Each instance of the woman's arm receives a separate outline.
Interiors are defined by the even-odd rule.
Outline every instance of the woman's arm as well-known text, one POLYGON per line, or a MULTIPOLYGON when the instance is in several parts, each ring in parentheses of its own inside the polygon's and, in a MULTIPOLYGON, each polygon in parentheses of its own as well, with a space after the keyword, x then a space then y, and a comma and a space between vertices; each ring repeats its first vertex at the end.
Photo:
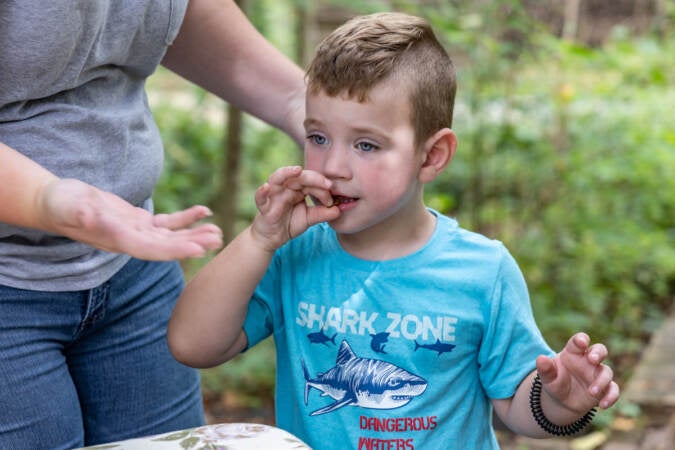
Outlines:
POLYGON ((222 233, 216 225, 208 224, 192 227, 194 223, 211 214, 207 207, 197 206, 175 213, 154 215, 144 209, 133 206, 114 194, 100 190, 90 185, 74 179, 61 179, 27 157, 4 144, 0 143, 0 222, 37 229, 71 238, 110 252, 125 253, 142 259, 157 260, 167 260, 201 256, 208 250, 222 246, 222 233))
POLYGON ((41 229, 47 231, 52 231, 47 223, 45 223, 40 213, 39 206, 44 192, 49 184, 57 180, 56 176, 20 153, 0 142, 0 206, 0 222, 9 223, 15 225, 41 229))
POLYGON ((185 17, 178 36, 168 50, 162 64, 178 74, 247 112, 286 132, 301 146, 304 138, 302 123, 304 115, 305 87, 302 70, 270 44, 252 25, 235 3, 230 0, 190 0, 185 17))

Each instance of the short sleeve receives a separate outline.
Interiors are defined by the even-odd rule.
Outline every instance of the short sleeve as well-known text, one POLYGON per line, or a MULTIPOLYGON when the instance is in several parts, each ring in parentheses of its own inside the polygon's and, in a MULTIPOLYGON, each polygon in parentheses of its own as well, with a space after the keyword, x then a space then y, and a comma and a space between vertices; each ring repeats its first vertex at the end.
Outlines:
POLYGON ((170 7, 169 24, 165 38, 165 42, 167 45, 171 45, 178 34, 186 12, 188 0, 170 0, 169 5, 170 7))
POLYGON ((277 252, 274 257, 264 276, 251 297, 243 327, 248 339, 248 348, 252 347, 272 334, 274 330, 275 321, 281 320, 279 300, 280 296, 280 273, 281 275, 279 252, 277 252))
POLYGON ((494 399, 508 398, 512 396, 521 382, 536 366, 535 361, 537 356, 542 355, 552 356, 554 353, 547 344, 535 322, 525 281, 517 263, 502 245, 501 259, 490 302, 485 305, 484 310, 486 327, 478 357, 480 380, 488 396, 494 399))

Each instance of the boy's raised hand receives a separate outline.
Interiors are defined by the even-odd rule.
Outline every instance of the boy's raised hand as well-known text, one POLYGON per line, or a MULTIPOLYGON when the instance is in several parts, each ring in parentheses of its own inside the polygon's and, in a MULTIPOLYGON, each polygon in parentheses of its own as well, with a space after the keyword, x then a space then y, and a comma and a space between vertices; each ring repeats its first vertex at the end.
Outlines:
POLYGON ((301 166, 289 166, 277 169, 261 187, 256 191, 255 200, 259 212, 252 225, 251 229, 268 251, 272 252, 289 240, 299 235, 312 225, 319 223, 336 219, 340 213, 339 209, 333 206, 333 199, 330 191, 331 181, 316 171, 303 170, 301 166), (309 206, 305 200, 308 195, 315 199, 316 206, 309 206))
POLYGON ((559 405, 582 415, 594 407, 599 406, 604 409, 611 407, 619 399, 619 386, 613 380, 613 373, 611 368, 603 363, 608 353, 606 347, 600 343, 590 345, 590 337, 584 333, 577 333, 569 339, 563 350, 553 358, 539 356, 536 361, 537 369, 541 379, 544 391, 550 395, 559 405))

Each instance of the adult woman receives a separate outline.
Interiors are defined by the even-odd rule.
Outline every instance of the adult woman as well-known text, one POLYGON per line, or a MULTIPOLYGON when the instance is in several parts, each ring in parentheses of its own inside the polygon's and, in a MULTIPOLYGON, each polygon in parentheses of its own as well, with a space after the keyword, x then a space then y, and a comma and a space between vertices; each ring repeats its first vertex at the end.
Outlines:
POLYGON ((210 213, 201 205, 171 214, 153 215, 151 194, 161 168, 161 141, 147 104, 143 83, 159 63, 284 131, 301 142, 304 98, 303 72, 271 46, 254 28, 231 0, 148 0, 72 1, 8 0, 0 3, 0 175, 0 346, 0 448, 70 448, 197 425, 203 421, 198 374, 173 361, 165 345, 165 326, 174 303, 184 284, 176 259, 197 256, 221 245, 220 231, 213 224, 191 226, 210 213))

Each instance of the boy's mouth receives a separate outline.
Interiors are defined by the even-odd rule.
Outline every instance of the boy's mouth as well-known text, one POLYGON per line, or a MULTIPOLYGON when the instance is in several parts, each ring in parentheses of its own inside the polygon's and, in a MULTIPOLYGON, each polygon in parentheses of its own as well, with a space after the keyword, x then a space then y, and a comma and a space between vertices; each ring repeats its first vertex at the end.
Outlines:
POLYGON ((333 206, 340 206, 338 205, 345 204, 354 202, 358 199, 355 198, 338 195, 333 195, 333 206))

